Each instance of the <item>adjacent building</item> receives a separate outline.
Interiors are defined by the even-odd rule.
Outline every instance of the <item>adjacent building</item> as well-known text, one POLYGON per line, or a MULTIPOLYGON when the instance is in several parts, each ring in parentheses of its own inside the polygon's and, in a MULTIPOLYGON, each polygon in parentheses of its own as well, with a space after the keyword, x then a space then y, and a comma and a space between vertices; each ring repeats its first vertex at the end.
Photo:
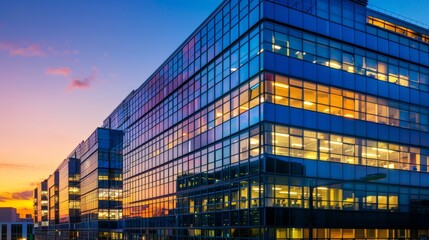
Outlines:
POLYGON ((208 18, 139 88, 135 90, 107 117, 102 126, 80 148, 75 158, 80 160, 80 219, 76 229, 79 238, 170 239, 417 239, 429 236, 429 30, 368 8, 365 0, 232 0, 223 2, 208 18), (100 134, 111 140, 107 149, 100 145, 100 134))
POLYGON ((49 221, 48 226, 48 235, 50 239, 54 239, 57 234, 57 230, 55 226, 59 223, 59 204, 58 200, 59 194, 58 190, 59 178, 59 174, 58 170, 53 173, 53 174, 49 176, 47 180, 48 190, 48 212, 49 210, 48 217, 49 221))
MULTIPOLYGON (((49 223, 48 218, 49 211, 48 208, 49 204, 48 203, 48 189, 47 180, 44 180, 38 184, 37 188, 34 189, 34 208, 36 211, 34 215, 34 231, 36 236, 45 236, 47 233, 49 223)), ((44 238, 39 238, 42 239, 44 238)))
POLYGON ((76 228, 76 224, 80 222, 80 160, 70 156, 62 162, 58 168, 59 176, 59 194, 58 198, 59 204, 59 223, 57 224, 55 229, 58 230, 58 239, 77 239, 78 235, 76 228))
POLYGON ((29 239, 29 240, 33 239, 33 225, 32 218, 26 218, 20 219, 15 208, 5 208, 1 207, 0 210, 0 240, 14 240, 29 239))
MULTIPOLYGON (((123 131, 97 128, 89 138, 78 145, 49 178, 39 185, 49 189, 49 203, 45 207, 47 215, 42 218, 42 213, 37 212, 38 216, 35 229, 36 239, 122 239, 122 230, 119 225, 122 214, 122 165, 123 131), (41 221, 48 218, 50 221, 41 221)), ((44 204, 44 200, 39 193, 44 191, 37 188, 35 192, 36 208, 44 204)))

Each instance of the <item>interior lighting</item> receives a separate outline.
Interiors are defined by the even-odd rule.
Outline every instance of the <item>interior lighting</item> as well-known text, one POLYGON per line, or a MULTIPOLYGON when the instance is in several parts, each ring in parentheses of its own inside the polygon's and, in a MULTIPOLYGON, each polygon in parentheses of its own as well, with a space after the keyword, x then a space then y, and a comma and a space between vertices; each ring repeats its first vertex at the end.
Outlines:
POLYGON ((341 65, 335 62, 331 61, 330 61, 326 63, 327 65, 328 66, 332 68, 339 69, 341 68, 341 65))
POLYGON ((289 88, 289 85, 277 82, 274 82, 274 85, 278 87, 284 88, 288 89, 286 88, 289 88))
POLYGON ((309 101, 304 101, 304 105, 310 106, 314 105, 314 103, 309 101))
POLYGON ((259 140, 255 139, 251 139, 250 142, 251 145, 259 144, 259 140))
POLYGON ((380 148, 372 148, 372 150, 378 150, 380 152, 386 152, 391 153, 395 151, 392 150, 380 148))
POLYGON ((331 148, 323 147, 319 147, 319 150, 331 151, 331 148))
POLYGON ((285 137, 289 137, 289 134, 282 133, 278 132, 273 132, 273 134, 277 135, 275 136, 285 137))

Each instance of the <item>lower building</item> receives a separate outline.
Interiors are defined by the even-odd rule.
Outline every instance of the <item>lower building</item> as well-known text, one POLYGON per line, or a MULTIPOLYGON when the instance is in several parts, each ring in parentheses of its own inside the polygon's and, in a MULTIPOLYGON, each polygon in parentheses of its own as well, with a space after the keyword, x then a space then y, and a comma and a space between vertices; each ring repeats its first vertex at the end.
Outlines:
POLYGON ((122 131, 97 128, 89 138, 78 145, 70 155, 66 158, 49 178, 41 183, 38 188, 34 190, 35 194, 34 198, 36 211, 35 224, 36 239, 40 240, 49 239, 122 239, 122 230, 120 223, 122 216, 122 163, 123 135, 122 131))
POLYGON ((30 240, 34 239, 33 228, 33 224, 31 216, 28 218, 21 219, 18 215, 15 208, 0 208, 0 240, 30 240))
POLYGON ((78 235, 76 228, 76 224, 80 222, 80 160, 71 156, 62 162, 58 168, 59 176, 59 194, 58 198, 59 202, 59 222, 56 226, 57 234, 57 238, 65 240, 70 239, 77 239, 78 235))

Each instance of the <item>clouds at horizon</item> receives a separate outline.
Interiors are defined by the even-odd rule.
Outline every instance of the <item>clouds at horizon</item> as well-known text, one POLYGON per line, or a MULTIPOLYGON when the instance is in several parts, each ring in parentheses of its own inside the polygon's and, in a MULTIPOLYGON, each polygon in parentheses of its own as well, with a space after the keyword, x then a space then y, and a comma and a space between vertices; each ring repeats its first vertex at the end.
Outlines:
POLYGON ((26 190, 28 191, 14 192, 1 192, 0 195, 0 202, 5 202, 11 200, 28 200, 32 198, 33 196, 33 191, 31 190, 26 190))

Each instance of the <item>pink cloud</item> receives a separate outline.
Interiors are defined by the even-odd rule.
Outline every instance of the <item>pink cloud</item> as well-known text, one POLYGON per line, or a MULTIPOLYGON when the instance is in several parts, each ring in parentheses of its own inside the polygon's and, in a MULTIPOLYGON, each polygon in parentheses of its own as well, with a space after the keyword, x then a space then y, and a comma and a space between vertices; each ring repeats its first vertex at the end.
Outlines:
POLYGON ((67 89, 70 91, 77 89, 86 89, 90 88, 92 84, 96 79, 98 75, 98 71, 97 69, 93 69, 92 73, 87 77, 80 79, 73 79, 70 83, 67 89))
POLYGON ((60 67, 56 68, 51 68, 47 69, 45 73, 49 75, 56 75, 69 76, 71 73, 71 69, 67 67, 60 67))
POLYGON ((30 44, 23 46, 17 46, 16 44, 6 43, 0 43, 0 51, 2 51, 6 52, 11 56, 32 57, 44 57, 48 54, 37 44, 30 44))

